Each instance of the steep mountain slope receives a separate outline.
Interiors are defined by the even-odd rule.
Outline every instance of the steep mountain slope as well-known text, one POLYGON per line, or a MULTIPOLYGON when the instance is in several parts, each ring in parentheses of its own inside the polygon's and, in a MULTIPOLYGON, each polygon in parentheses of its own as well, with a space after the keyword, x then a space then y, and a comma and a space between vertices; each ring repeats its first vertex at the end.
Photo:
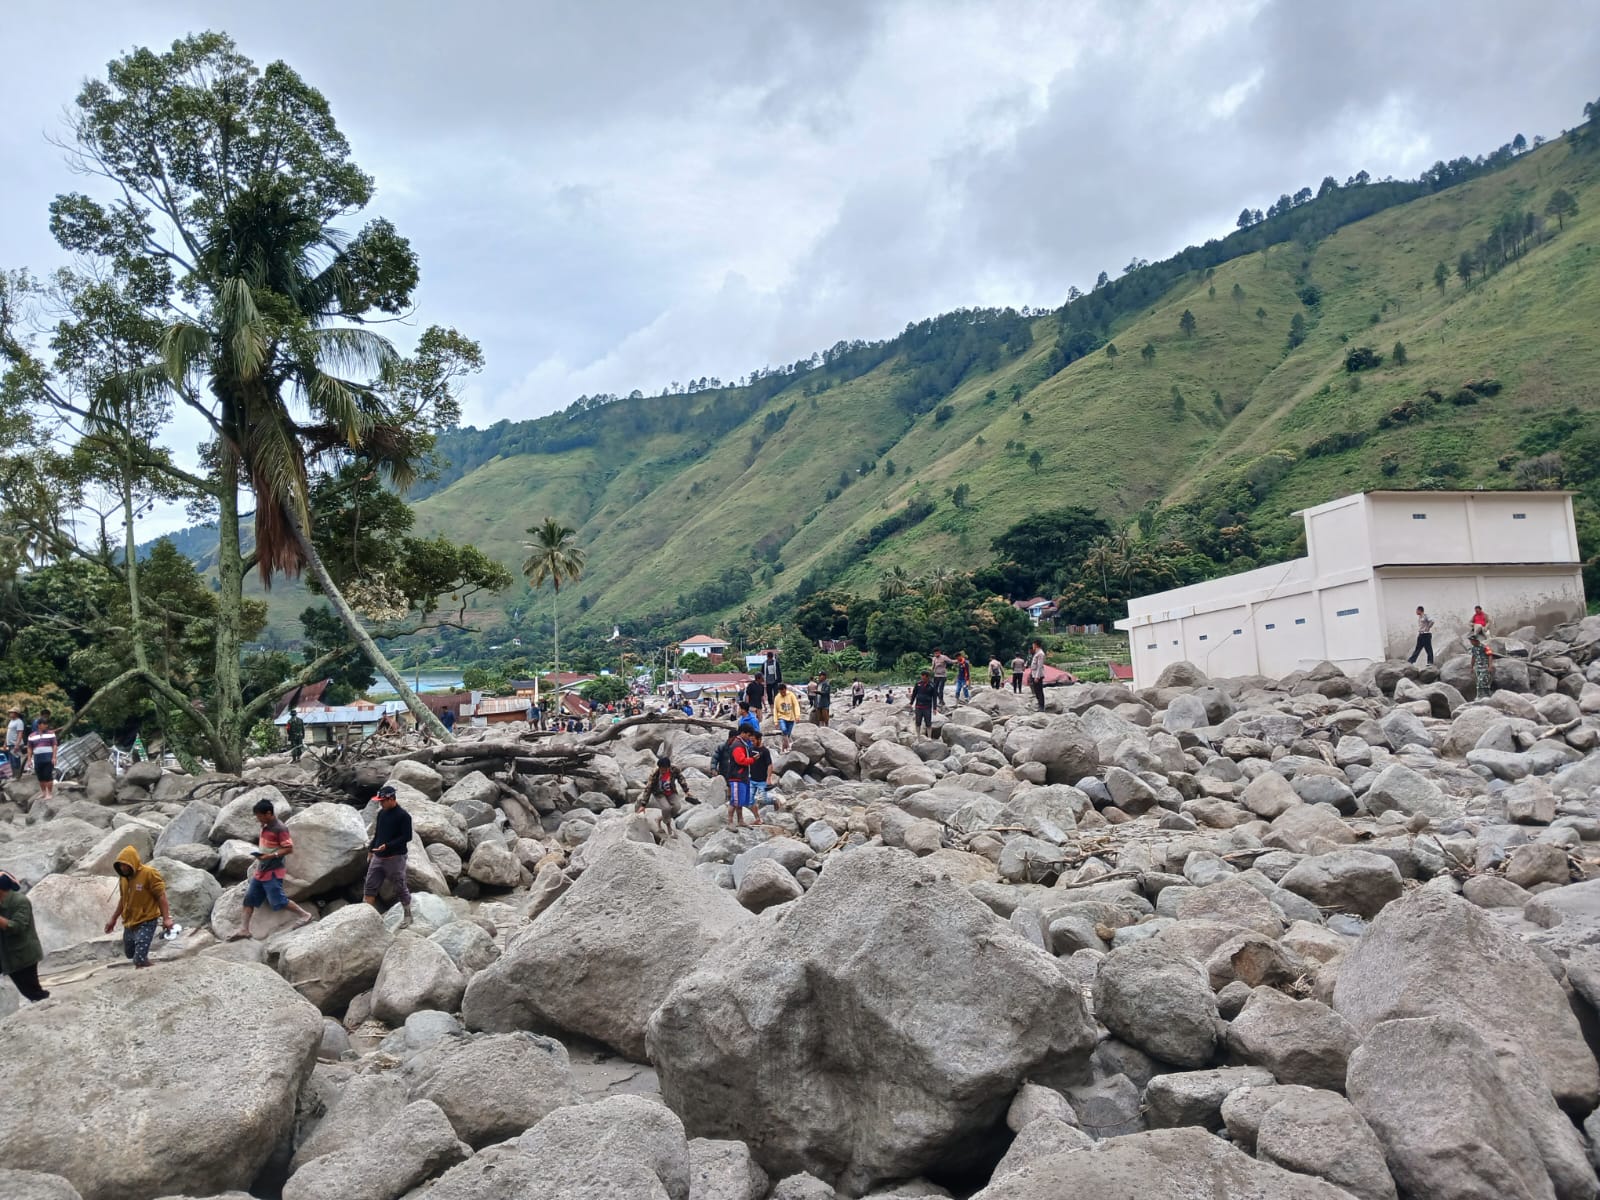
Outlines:
MULTIPOLYGON (((1120 523, 1146 505, 1225 499, 1264 544, 1287 548, 1295 534, 1292 509, 1372 485, 1508 486, 1520 439, 1570 408, 1593 410, 1600 367, 1592 315, 1600 309, 1600 193, 1592 189, 1600 157, 1556 143, 1523 155, 1507 168, 1384 211, 1322 238, 1287 242, 1186 274, 1151 305, 1111 325, 1115 358, 1100 347, 1052 374, 1065 335, 1055 314, 1027 316, 1032 341, 980 314, 939 319, 969 325, 976 353, 929 357, 909 338, 886 357, 866 351, 751 388, 627 400, 534 423, 557 449, 494 458, 418 502, 419 529, 471 540, 515 567, 525 528, 549 513, 575 526, 589 553, 589 570, 562 608, 567 619, 600 626, 631 619, 696 619, 822 582, 867 588, 891 565, 975 567, 988 559, 990 537, 1039 508, 1079 502, 1120 523), (1539 213, 1558 186, 1576 196, 1579 212, 1495 273, 1465 287, 1453 268, 1510 211, 1539 213), (1346 353, 1365 344, 1385 357, 1377 369, 1347 373, 1346 353), (1488 379, 1501 389, 1458 406, 1463 383, 1488 379), (1288 347, 1290 321, 1297 313, 1306 326, 1302 345, 1288 347), (582 437, 551 438, 549 422, 587 432, 582 437), (1378 423, 1410 401, 1409 419, 1378 423), (1442 289, 1433 280, 1438 263, 1450 267, 1442 289), (1403 366, 1391 357, 1397 340, 1407 348, 1403 366), (1185 310, 1194 315, 1192 335, 1179 328, 1185 310)), ((524 591, 501 598, 507 612, 529 607, 524 591)))

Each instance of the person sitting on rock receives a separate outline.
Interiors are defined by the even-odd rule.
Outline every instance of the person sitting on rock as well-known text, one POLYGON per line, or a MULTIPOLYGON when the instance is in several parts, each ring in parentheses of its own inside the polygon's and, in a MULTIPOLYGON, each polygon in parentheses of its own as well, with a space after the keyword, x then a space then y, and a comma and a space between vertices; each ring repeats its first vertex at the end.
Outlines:
POLYGON ((277 818, 273 802, 265 797, 254 802, 252 812, 260 827, 259 850, 252 854, 258 860, 248 881, 243 901, 243 927, 228 940, 242 940, 250 937, 252 919, 257 908, 265 901, 274 912, 289 909, 298 916, 295 927, 303 926, 313 920, 312 914, 288 898, 284 890, 284 881, 286 874, 285 859, 293 850, 292 835, 284 823, 277 818))
POLYGON ((403 911, 399 929, 408 928, 412 922, 411 896, 407 879, 407 857, 409 843, 413 835, 412 818, 398 802, 397 790, 391 783, 384 783, 375 796, 379 809, 368 851, 368 864, 363 887, 363 902, 376 908, 384 882, 390 882, 403 911))
POLYGON ((132 960, 136 969, 150 967, 149 955, 158 919, 163 929, 172 929, 172 921, 163 875, 143 862, 134 846, 126 846, 118 855, 112 870, 119 876, 119 896, 117 904, 105 927, 107 935, 113 931, 120 916, 123 924, 123 947, 125 956, 132 960))
POLYGON ((49 998, 50 993, 41 987, 38 977, 38 965, 44 955, 35 927, 31 903, 22 892, 20 882, 8 872, 0 871, 0 972, 10 977, 20 994, 29 1001, 36 1002, 49 998))

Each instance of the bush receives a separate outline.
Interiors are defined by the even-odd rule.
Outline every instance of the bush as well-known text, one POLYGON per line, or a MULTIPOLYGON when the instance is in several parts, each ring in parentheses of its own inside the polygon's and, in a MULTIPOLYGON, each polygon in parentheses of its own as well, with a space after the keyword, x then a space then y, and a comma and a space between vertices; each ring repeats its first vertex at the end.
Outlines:
POLYGON ((893 673, 897 680, 915 680, 921 671, 928 668, 929 658, 925 655, 914 652, 905 652, 894 662, 893 673))
POLYGON ((937 424, 942 424, 952 419, 955 414, 955 410, 953 406, 949 404, 945 404, 938 407, 935 411, 935 420, 937 424))
POLYGON ((1365 431, 1344 431, 1328 434, 1315 440, 1305 448, 1304 457, 1309 459, 1337 454, 1360 447, 1371 435, 1365 431))
POLYGON ((271 720, 263 718, 255 723, 251 729, 247 740, 250 753, 259 756, 275 753, 286 746, 286 739, 271 720))
POLYGON ((1392 452, 1384 454, 1380 460, 1380 471, 1386 477, 1392 477, 1399 471, 1400 461, 1398 455, 1392 452))
POLYGON ((1314 307, 1319 304, 1322 298, 1322 291, 1316 284, 1308 283, 1300 288, 1297 294, 1302 303, 1308 307, 1314 307))
POLYGON ((1479 401, 1479 395, 1467 388, 1462 388, 1451 395, 1450 402, 1453 406, 1462 407, 1476 405, 1479 401))
POLYGON ((1352 348, 1347 353, 1344 364, 1346 371, 1352 373, 1373 369, 1381 365, 1382 357, 1372 347, 1363 345, 1352 348))

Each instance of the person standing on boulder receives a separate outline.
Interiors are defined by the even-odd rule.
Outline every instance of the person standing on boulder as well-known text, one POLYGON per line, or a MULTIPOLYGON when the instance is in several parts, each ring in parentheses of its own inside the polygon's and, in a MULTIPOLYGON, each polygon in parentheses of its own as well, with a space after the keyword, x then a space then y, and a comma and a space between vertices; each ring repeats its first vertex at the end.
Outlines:
POLYGON ((801 716, 798 696, 784 684, 780 683, 773 699, 773 709, 777 720, 782 741, 781 748, 785 753, 791 749, 791 740, 794 728, 801 716))
POLYGON ((992 656, 988 665, 991 686, 992 690, 998 690, 1002 687, 1003 666, 997 656, 992 656))
POLYGON ((58 742, 57 735, 53 732, 49 718, 42 715, 37 719, 33 732, 28 736, 27 743, 33 771, 39 785, 41 801, 48 801, 53 797, 54 768, 58 742))
POLYGON ((44 955, 37 935, 30 901, 22 894, 20 882, 8 872, 0 871, 0 972, 10 977, 20 994, 29 1001, 36 1002, 49 998, 50 993, 42 988, 38 979, 38 965, 44 955))
POLYGON ((923 671, 911 690, 910 702, 914 715, 914 730, 924 731, 932 738, 932 713, 937 700, 937 690, 928 671, 923 671))
POLYGON ((764 680, 759 674, 750 680, 745 689, 745 698, 750 707, 759 715, 763 710, 767 699, 764 680))
POLYGON ((1469 648, 1474 675, 1475 689, 1474 699, 1480 700, 1487 699, 1494 690, 1493 666, 1489 649, 1485 638, 1473 633, 1469 638, 1469 648))
POLYGON ((964 650, 958 652, 955 664, 956 668, 956 687, 955 696, 958 703, 962 700, 971 700, 971 665, 964 650))
POLYGON ((1428 666, 1435 664, 1432 643, 1433 620, 1427 616, 1424 607, 1419 605, 1416 610, 1418 625, 1418 632, 1415 646, 1407 661, 1414 664, 1418 657, 1425 652, 1428 666))
POLYGON ((832 686, 826 671, 820 673, 816 680, 817 688, 814 700, 813 715, 814 722, 820 726, 828 726, 831 715, 831 698, 832 686))
MULTIPOLYGON (((727 750, 729 802, 729 827, 743 827, 743 814, 751 809, 751 771, 755 758, 754 746, 745 731, 736 730, 727 750)), ((759 824, 759 819, 752 814, 752 824, 759 824)))
POLYGON ((858 678, 853 681, 850 689, 851 703, 850 707, 853 709, 860 707, 864 700, 865 696, 865 684, 858 678))
POLYGON ((1032 654, 1029 667, 1031 687, 1037 702, 1038 711, 1045 711, 1044 680, 1045 656, 1041 641, 1035 639, 1032 644, 1032 654))
POLYGON ((752 761, 750 765, 751 781, 751 808, 759 817, 760 809, 768 803, 770 777, 772 766, 772 756, 770 750, 764 746, 762 733, 758 730, 749 735, 752 746, 752 761))
POLYGON ((634 812, 648 814, 647 809, 659 815, 658 837, 664 841, 668 834, 671 822, 677 814, 679 795, 688 803, 699 803, 689 791, 688 785, 680 770, 674 767, 669 756, 664 754, 657 758, 657 766, 646 782, 643 793, 634 812))
POLYGON ((142 862, 134 846, 126 846, 118 855, 113 868, 119 879, 119 900, 104 930, 108 934, 113 931, 120 916, 123 924, 123 946, 125 955, 139 969, 150 967, 149 955, 158 919, 163 929, 170 930, 173 924, 168 903, 164 878, 158 871, 142 862))
POLYGON ((407 857, 409 843, 413 835, 412 819, 407 811, 399 805, 396 787, 387 783, 380 787, 376 796, 379 809, 368 851, 368 864, 363 887, 363 902, 376 908, 383 882, 388 881, 393 885, 397 899, 403 910, 403 918, 398 928, 407 928, 412 923, 411 896, 407 880, 407 857))
POLYGON ((286 874, 285 857, 293 851, 292 835, 284 823, 277 818, 273 802, 265 797, 253 804, 252 812, 261 828, 258 842, 260 849, 252 854, 258 860, 248 881, 243 901, 243 927, 228 940, 242 940, 250 936, 250 928, 255 911, 265 901, 273 911, 280 911, 287 907, 299 917, 294 927, 304 926, 313 919, 312 914, 287 898, 284 888, 286 874))
POLYGON ((5 751, 10 760, 13 774, 19 777, 22 771, 26 750, 26 728, 20 708, 12 707, 9 712, 9 718, 6 730, 5 751))
POLYGON ((1011 683, 1013 692, 1020 695, 1022 691, 1023 675, 1026 664, 1025 659, 1019 654, 1012 659, 1012 676, 1011 683))
POLYGON ((305 725, 298 712, 292 711, 286 726, 286 732, 290 750, 291 762, 298 763, 304 751, 305 731, 305 725))
POLYGON ((931 658, 931 675, 936 697, 936 706, 942 711, 945 706, 945 693, 948 671, 952 661, 941 649, 936 649, 931 658))

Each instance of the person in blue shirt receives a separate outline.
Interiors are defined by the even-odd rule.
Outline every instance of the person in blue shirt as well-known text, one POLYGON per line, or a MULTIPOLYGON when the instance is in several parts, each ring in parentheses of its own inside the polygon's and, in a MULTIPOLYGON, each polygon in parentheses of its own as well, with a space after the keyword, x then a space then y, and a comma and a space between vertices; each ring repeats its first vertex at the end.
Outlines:
POLYGON ((746 730, 756 734, 761 733, 760 717, 748 701, 740 701, 740 716, 738 722, 738 727, 741 731, 746 730))

